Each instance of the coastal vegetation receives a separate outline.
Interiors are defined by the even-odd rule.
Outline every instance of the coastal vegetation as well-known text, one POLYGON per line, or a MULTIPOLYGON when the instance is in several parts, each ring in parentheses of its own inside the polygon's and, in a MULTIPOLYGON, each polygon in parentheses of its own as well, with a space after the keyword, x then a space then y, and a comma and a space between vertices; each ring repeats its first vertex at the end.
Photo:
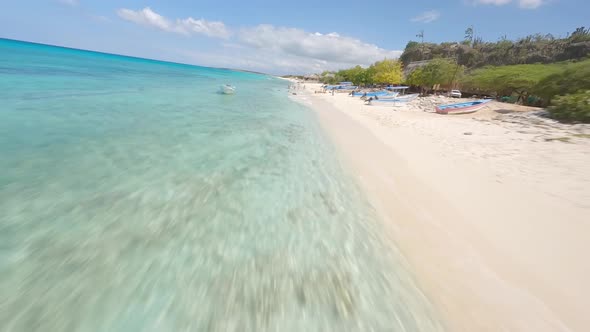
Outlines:
POLYGON ((402 65, 400 61, 392 60, 386 60, 376 62, 373 66, 374 73, 373 78, 374 82, 378 84, 398 84, 402 82, 402 65))
POLYGON ((502 66, 490 66, 471 71, 461 82, 464 89, 471 92, 493 95, 504 101, 510 101, 511 96, 515 96, 514 102, 527 105, 544 107, 551 106, 547 108, 552 117, 560 120, 590 122, 590 103, 588 91, 590 91, 590 59, 578 61, 567 61, 548 64, 533 64, 502 66))
POLYGON ((497 42, 486 42, 474 34, 473 27, 469 27, 465 32, 465 37, 462 41, 444 42, 439 44, 431 43, 421 43, 414 41, 409 41, 400 59, 403 64, 407 65, 412 62, 440 58, 449 58, 456 59, 457 63, 468 68, 480 68, 486 66, 494 66, 543 63, 550 63, 583 58, 590 54, 590 29, 581 26, 564 38, 558 38, 550 34, 543 35, 539 34, 530 35, 516 40, 510 40, 505 36, 500 37, 497 42))
POLYGON ((475 35, 473 27, 469 27, 465 32, 465 37, 461 42, 429 43, 409 42, 399 60, 386 59, 377 62, 366 68, 358 66, 333 72, 325 72, 320 75, 320 80, 324 83, 333 84, 340 81, 350 81, 359 86, 370 86, 376 84, 404 84, 413 86, 423 93, 428 93, 433 90, 448 90, 459 87, 468 94, 493 96, 502 101, 534 106, 546 107, 554 118, 565 121, 579 121, 590 122, 590 107, 588 99, 590 88, 590 29, 580 27, 564 38, 538 34, 532 35, 512 41, 503 36, 497 42, 486 42, 475 35))
POLYGON ((586 90, 570 94, 556 97, 552 104, 548 109, 552 116, 554 118, 558 120, 579 122, 590 123, 590 90, 586 90))
POLYGON ((410 72, 405 79, 404 83, 410 85, 420 87, 422 93, 428 93, 430 89, 434 87, 438 84, 442 84, 452 86, 464 76, 465 67, 454 63, 452 60, 439 58, 438 59, 434 59, 425 65, 410 72))
POLYGON ((340 70, 336 72, 325 71, 320 76, 320 82, 327 84, 334 84, 343 81, 349 81, 356 85, 365 86, 376 84, 400 84, 403 79, 402 63, 398 60, 388 59, 383 59, 385 60, 375 62, 367 68, 363 68, 360 66, 356 66, 352 68, 340 70))
POLYGON ((524 65, 496 66, 490 66, 471 71, 462 81, 462 88, 471 92, 492 95, 501 97, 505 96, 516 96, 516 102, 525 104, 530 103, 528 97, 535 92, 541 80, 545 79, 549 75, 559 73, 566 64, 526 64, 524 65))

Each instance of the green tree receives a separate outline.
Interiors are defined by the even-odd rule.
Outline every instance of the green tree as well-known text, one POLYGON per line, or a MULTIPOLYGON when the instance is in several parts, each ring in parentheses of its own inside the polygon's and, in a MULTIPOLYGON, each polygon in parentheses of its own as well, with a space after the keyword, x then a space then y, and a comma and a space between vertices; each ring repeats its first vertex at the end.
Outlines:
POLYGON ((472 46, 473 45, 474 37, 474 30, 473 26, 469 26, 465 31, 465 35, 464 38, 465 44, 472 46))
POLYGON ((362 67, 357 65, 357 66, 348 69, 337 71, 336 75, 342 78, 343 81, 349 81, 356 85, 363 85, 367 84, 366 69, 362 68, 362 67))
POLYGON ((385 59, 377 62, 373 65, 375 72, 373 78, 375 83, 382 84, 397 84, 401 83, 402 79, 402 66, 400 61, 396 60, 385 59))
POLYGON ((590 29, 586 29, 585 27, 578 27, 568 38, 568 39, 575 43, 580 42, 590 41, 590 29))
POLYGON ((453 83, 459 79, 463 72, 464 68, 447 59, 434 59, 427 64, 411 72, 406 79, 407 84, 413 85, 421 87, 422 92, 428 92, 434 85, 439 84, 442 86, 452 87, 453 83))
POLYGON ((454 78, 461 69, 462 68, 453 62, 449 60, 445 59, 435 59, 430 61, 426 66, 422 67, 422 86, 425 87, 427 92, 431 89, 433 85, 437 84, 446 85, 451 85, 454 78))
POLYGON ((421 68, 417 68, 408 74, 408 75, 405 79, 404 83, 408 85, 422 87, 424 82, 423 73, 423 69, 421 68))
POLYGON ((371 85, 375 83, 374 76, 375 78, 376 70, 374 65, 371 65, 365 70, 363 74, 364 78, 363 77, 364 83, 364 85, 371 85))
POLYGON ((324 84, 334 84, 338 82, 336 77, 336 73, 328 71, 325 71, 320 74, 320 82, 322 82, 324 84))

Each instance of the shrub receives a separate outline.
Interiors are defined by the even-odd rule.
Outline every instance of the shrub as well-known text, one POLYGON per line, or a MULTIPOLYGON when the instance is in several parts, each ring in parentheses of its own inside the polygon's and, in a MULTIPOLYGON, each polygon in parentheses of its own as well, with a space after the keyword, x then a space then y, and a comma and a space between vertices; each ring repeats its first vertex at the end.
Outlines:
MULTIPOLYGON (((559 67, 553 74, 548 75, 540 81, 535 87, 532 92, 541 97, 549 104, 554 96, 570 94, 583 90, 587 90, 590 89, 590 58, 582 61, 557 63, 549 66, 559 67)), ((543 71, 547 73, 550 71, 543 71)))
POLYGON ((557 97, 553 100, 552 104, 548 109, 552 118, 563 121, 579 122, 590 123, 590 90, 576 92, 575 93, 557 97))

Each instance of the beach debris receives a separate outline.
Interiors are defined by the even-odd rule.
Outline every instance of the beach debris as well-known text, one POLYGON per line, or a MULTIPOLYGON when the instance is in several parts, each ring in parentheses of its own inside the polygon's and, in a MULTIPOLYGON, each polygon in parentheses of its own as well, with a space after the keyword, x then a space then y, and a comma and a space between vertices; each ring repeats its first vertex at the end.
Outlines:
POLYGON ((473 135, 473 133, 471 132, 464 132, 463 135, 473 135))

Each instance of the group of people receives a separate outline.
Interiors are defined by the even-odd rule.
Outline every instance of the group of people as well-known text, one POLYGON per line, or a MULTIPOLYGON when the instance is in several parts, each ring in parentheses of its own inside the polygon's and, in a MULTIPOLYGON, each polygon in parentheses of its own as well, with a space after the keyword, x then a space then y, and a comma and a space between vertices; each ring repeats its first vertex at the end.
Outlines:
POLYGON ((305 85, 301 85, 301 83, 297 82, 297 84, 293 85, 289 85, 289 90, 294 90, 305 89, 305 85))

